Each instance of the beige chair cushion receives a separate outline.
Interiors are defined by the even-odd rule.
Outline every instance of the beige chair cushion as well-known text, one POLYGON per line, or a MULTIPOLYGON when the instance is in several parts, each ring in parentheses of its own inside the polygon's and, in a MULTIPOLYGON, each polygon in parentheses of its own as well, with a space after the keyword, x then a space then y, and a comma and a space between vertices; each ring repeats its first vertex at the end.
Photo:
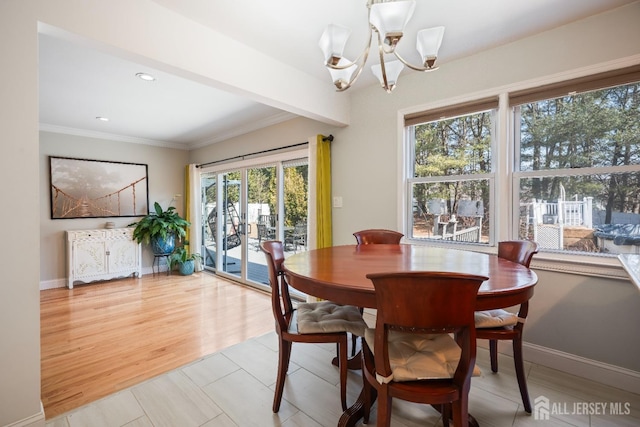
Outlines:
POLYGON ((355 335, 362 336, 366 325, 358 308, 354 306, 336 304, 329 301, 323 301, 316 303, 303 303, 298 305, 297 310, 297 320, 298 332, 304 334, 309 334, 327 332, 349 332, 355 335))
POLYGON ((518 324, 518 319, 517 315, 501 309, 494 310, 480 311, 475 312, 475 324, 476 328, 493 328, 511 326, 518 324))
MULTIPOLYGON (((392 373, 392 378, 379 379, 380 382, 392 380, 397 382, 428 379, 452 378, 460 358, 461 349, 449 334, 415 334, 397 331, 389 331, 389 356, 392 373)), ((373 353, 375 336, 375 328, 366 328, 364 337, 369 347, 373 353)), ((478 376, 482 373, 476 365, 473 372, 473 376, 478 376)))

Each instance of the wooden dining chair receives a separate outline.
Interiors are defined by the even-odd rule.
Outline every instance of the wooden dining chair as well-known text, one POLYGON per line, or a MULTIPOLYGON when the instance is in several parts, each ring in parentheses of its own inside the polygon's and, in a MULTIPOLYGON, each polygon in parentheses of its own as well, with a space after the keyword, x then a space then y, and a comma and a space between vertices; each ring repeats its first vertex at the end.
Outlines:
MULTIPOLYGON (((358 245, 377 244, 399 244, 404 234, 393 230, 383 229, 365 229, 353 233, 354 236, 358 245)), ((352 356, 355 355, 357 346, 357 336, 352 336, 352 356)), ((363 313, 363 308, 360 306, 360 312, 363 313)))
POLYGON ((378 393, 377 426, 390 426, 392 397, 417 403, 431 404, 442 411, 444 424, 448 425, 450 414, 456 427, 468 425, 468 397, 476 356, 476 341, 474 319, 474 311, 479 287, 488 277, 461 273, 424 271, 426 272, 385 273, 367 274, 373 283, 376 295, 377 315, 375 329, 366 329, 362 352, 364 385, 364 422, 368 424, 374 389, 378 393))
POLYGON ((301 303, 294 307, 290 297, 289 286, 286 280, 282 266, 284 259, 284 247, 281 241, 262 241, 261 248, 266 255, 271 291, 272 308, 276 323, 276 330, 279 340, 279 360, 274 399, 272 409, 275 414, 279 411, 293 343, 336 343, 338 352, 340 385, 340 397, 342 409, 346 411, 347 351, 347 332, 356 335, 363 335, 366 325, 358 308, 354 306, 341 305, 326 301, 315 303, 301 303))
POLYGON ((397 232, 393 230, 381 229, 366 229, 352 233, 355 237, 358 244, 399 244, 404 234, 397 232))
MULTIPOLYGON (((485 339, 489 340, 491 368, 494 373, 498 372, 498 353, 497 344, 499 340, 512 340, 513 356, 517 380, 525 411, 531 413, 531 405, 526 382, 522 350, 523 327, 528 313, 528 300, 520 305, 517 315, 502 309, 475 312, 475 318, 477 339, 485 339)), ((498 257, 529 267, 532 258, 539 251, 539 246, 536 242, 525 240, 518 240, 514 241, 503 241, 498 243, 498 257)))

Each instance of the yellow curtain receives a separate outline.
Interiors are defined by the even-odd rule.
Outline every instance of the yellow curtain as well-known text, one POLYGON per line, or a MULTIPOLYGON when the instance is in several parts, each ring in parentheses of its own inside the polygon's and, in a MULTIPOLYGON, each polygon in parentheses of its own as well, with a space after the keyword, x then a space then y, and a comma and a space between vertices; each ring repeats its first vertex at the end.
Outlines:
MULTIPOLYGON (((185 219, 190 222, 191 226, 187 229, 186 240, 190 243, 187 249, 190 254, 199 254, 201 250, 202 240, 201 218, 199 214, 200 208, 200 174, 196 164, 191 164, 186 166, 185 171, 185 219)), ((200 258, 196 258, 195 267, 196 271, 201 271, 203 267, 200 258)))
POLYGON ((317 146, 316 193, 316 248, 332 247, 332 221, 331 198, 331 153, 330 140, 322 135, 317 135, 317 146))

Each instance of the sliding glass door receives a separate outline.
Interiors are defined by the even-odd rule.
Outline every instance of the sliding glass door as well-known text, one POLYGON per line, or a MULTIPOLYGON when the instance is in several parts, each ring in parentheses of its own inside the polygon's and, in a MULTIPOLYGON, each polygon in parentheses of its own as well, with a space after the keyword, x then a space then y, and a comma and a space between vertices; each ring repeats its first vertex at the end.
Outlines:
POLYGON ((231 279, 265 289, 269 286, 265 255, 260 249, 260 243, 265 240, 282 240, 285 245, 285 258, 307 248, 308 165, 305 151, 296 153, 296 158, 291 158, 292 154, 260 159, 260 161, 236 163, 233 168, 207 168, 201 172, 202 212, 202 254, 206 268, 231 279))
POLYGON ((278 216, 277 165, 269 165, 248 169, 247 173, 248 181, 248 204, 247 208, 248 232, 247 277, 249 281, 268 286, 268 275, 265 257, 259 246, 262 241, 276 239, 278 227, 278 216))
POLYGON ((242 247, 244 243, 243 234, 243 224, 241 219, 242 205, 240 201, 242 186, 241 171, 234 171, 221 174, 203 174, 201 178, 201 185, 203 201, 203 219, 201 223, 205 224, 203 232, 202 256, 205 261, 205 266, 239 277, 241 276, 241 261, 242 247))
POLYGON ((307 248, 308 220, 308 162, 294 161, 283 163, 283 191, 285 256, 307 248))

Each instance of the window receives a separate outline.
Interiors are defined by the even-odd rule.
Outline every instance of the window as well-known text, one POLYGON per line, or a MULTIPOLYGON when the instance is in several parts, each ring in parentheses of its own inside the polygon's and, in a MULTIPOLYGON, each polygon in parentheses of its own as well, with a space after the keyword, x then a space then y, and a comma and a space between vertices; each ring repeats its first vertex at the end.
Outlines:
POLYGON ((562 253, 568 256, 609 256, 627 252, 640 253, 640 64, 628 68, 503 94, 499 104, 497 97, 405 115, 405 147, 406 235, 415 242, 493 246, 498 240, 527 239, 538 241, 542 252, 562 253), (511 122, 499 124, 497 118, 511 122))
POLYGON ((517 94, 512 97, 515 139, 519 144, 518 155, 515 163, 514 186, 518 191, 516 197, 519 204, 518 238, 536 240, 544 250, 598 255, 638 252, 640 239, 640 83, 619 84, 609 79, 604 83, 614 85, 603 88, 600 76, 582 82, 582 91, 573 89, 575 81, 537 92, 545 98, 537 99, 535 91, 529 94, 530 101, 517 94))
POLYGON ((412 205, 409 238, 419 240, 438 240, 482 244, 490 244, 491 228, 490 216, 494 183, 492 147, 493 146, 497 99, 492 99, 432 112, 428 114, 405 117, 411 148, 412 157, 408 191, 412 205))

